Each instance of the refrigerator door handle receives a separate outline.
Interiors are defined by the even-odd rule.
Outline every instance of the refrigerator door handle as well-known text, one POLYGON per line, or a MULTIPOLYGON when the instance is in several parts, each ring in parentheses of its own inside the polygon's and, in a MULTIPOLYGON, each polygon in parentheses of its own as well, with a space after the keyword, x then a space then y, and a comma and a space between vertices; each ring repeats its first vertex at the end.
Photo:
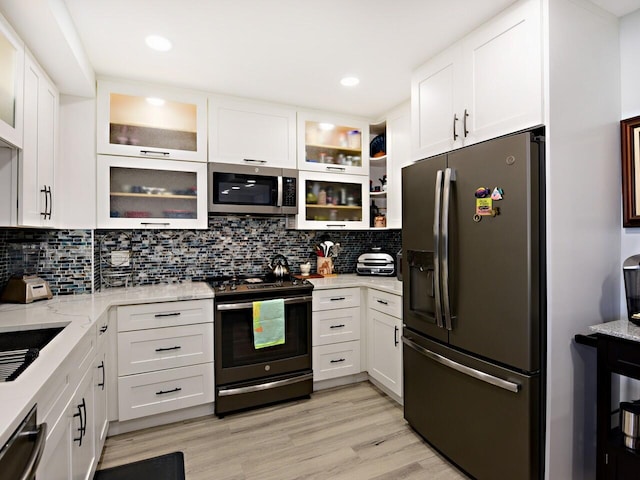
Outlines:
POLYGON ((443 170, 438 170, 436 175, 435 186, 435 190, 433 236, 434 254, 433 252, 435 299, 435 315, 437 327, 444 328, 444 324, 442 312, 441 293, 441 286, 440 281, 441 277, 440 266, 441 224, 441 206, 442 192, 443 170))
POLYGON ((440 364, 464 374, 479 380, 509 391, 515 393, 519 393, 520 385, 500 378, 472 368, 459 363, 427 349, 417 344, 403 335, 402 342, 409 347, 428 358, 440 364))
POLYGON ((440 248, 441 272, 441 281, 442 299, 444 314, 444 327, 448 330, 453 330, 449 288, 449 229, 449 217, 451 197, 451 184, 455 179, 455 171, 450 168, 446 168, 444 174, 444 183, 441 228, 441 244, 440 248))

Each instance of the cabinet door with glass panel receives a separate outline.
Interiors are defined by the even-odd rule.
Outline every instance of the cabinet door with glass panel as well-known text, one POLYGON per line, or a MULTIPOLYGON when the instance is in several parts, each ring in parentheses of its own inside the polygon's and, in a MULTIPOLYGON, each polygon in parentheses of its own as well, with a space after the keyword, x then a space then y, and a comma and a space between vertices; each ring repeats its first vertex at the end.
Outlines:
POLYGON ((207 162, 206 95, 143 84, 136 84, 99 79, 97 99, 97 145, 98 153, 120 155, 198 161, 207 162))
POLYGON ((19 148, 23 147, 23 89, 24 67, 24 47, 22 42, 4 18, 0 14, 0 143, 5 142, 19 148))
POLYGON ((347 175, 299 171, 299 209, 297 217, 296 227, 300 229, 364 229, 369 227, 369 179, 365 176, 347 175))
POLYGON ((207 229, 206 184, 206 163, 158 160, 99 155, 98 159, 97 176, 98 180, 97 221, 98 228, 164 228, 169 229, 190 228, 207 229))
POLYGON ((298 112, 298 169, 303 170, 364 175, 368 175, 368 145, 369 131, 368 122, 362 120, 322 114, 298 112))

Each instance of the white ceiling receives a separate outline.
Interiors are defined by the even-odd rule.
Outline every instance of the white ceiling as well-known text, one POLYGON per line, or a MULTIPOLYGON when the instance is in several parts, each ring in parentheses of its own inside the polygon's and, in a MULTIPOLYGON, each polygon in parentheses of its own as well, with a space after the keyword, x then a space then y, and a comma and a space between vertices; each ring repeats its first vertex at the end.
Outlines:
MULTIPOLYGON (((91 85, 92 76, 81 60, 85 57, 98 75, 131 79, 364 116, 374 119, 410 97, 410 72, 435 54, 511 4, 513 0, 153 0, 0 0, 0 8, 32 49, 64 93, 88 94, 78 84, 91 85), (144 45, 144 38, 151 33, 165 35, 175 47, 168 53, 153 52, 144 45), (360 85, 349 89, 341 86, 338 80, 347 73, 361 78, 360 85), (57 28, 46 29, 48 23, 58 23, 57 28), (81 68, 70 65, 76 59, 81 68)), ((621 16, 640 8, 640 0, 591 0, 614 15, 621 16)))
POLYGON ((410 97, 410 71, 515 0, 270 0, 65 0, 96 74, 129 78, 302 106, 375 117, 410 97), (151 52, 144 44, 145 36, 152 33, 164 35, 173 42, 174 48, 168 53, 151 52), (351 90, 341 86, 338 80, 347 73, 361 78, 361 84, 351 90))

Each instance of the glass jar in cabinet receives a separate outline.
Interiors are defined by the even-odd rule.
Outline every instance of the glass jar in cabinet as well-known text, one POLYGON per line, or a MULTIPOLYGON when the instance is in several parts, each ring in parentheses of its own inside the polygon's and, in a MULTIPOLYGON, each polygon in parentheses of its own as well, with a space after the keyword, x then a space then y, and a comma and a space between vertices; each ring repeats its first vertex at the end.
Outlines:
POLYGON ((97 131, 97 145, 98 153, 107 154, 207 162, 206 95, 158 87, 149 85, 100 80, 98 84, 97 103, 98 126, 97 131))
POLYGON ((361 176, 299 171, 299 211, 297 216, 296 227, 300 229, 362 229, 369 227, 369 208, 368 177, 361 176))
POLYGON ((206 199, 206 163, 144 159, 99 155, 97 173, 98 183, 97 228, 181 229, 187 228, 206 229, 208 225, 206 199))
POLYGON ((23 90, 24 68, 24 47, 22 42, 2 16, 0 15, 0 144, 5 142, 19 148, 23 148, 23 90))
POLYGON ((353 119, 314 115, 301 112, 298 116, 298 169, 331 173, 341 173, 363 175, 368 175, 368 142, 369 134, 367 122, 357 119, 353 119))

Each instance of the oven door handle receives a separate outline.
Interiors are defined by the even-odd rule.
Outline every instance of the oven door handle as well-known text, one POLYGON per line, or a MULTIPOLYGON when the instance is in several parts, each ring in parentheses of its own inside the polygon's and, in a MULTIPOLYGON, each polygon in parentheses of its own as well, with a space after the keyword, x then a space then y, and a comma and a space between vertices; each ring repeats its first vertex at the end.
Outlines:
POLYGON ((233 388, 221 388, 218 392, 218 396, 222 397, 256 392, 276 388, 301 382, 311 380, 313 379, 313 373, 308 373, 306 374, 286 379, 263 383, 249 386, 233 388))
MULTIPOLYGON (((253 302, 243 302, 241 303, 224 303, 216 305, 216 310, 221 311, 239 310, 246 309, 253 309, 253 302)), ((284 300, 284 305, 311 302, 312 300, 312 296, 308 295, 306 296, 286 298, 284 300)))

